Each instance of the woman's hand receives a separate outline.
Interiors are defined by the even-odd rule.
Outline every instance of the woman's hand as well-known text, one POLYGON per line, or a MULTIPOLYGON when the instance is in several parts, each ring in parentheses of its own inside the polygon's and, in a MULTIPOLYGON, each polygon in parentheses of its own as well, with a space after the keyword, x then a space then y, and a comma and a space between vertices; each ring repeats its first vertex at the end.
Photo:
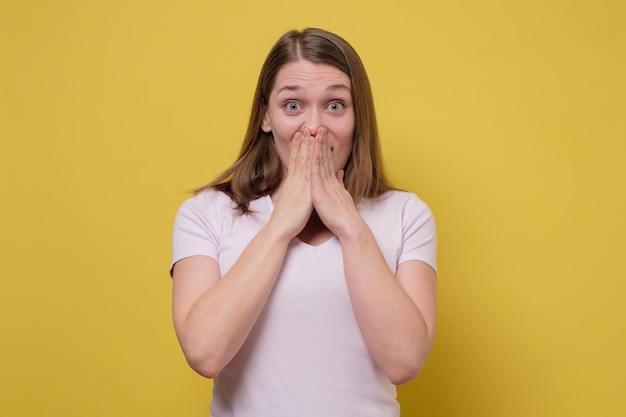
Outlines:
POLYGON ((321 220, 332 233, 339 237, 355 226, 362 226, 363 222, 354 204, 352 197, 345 188, 343 182, 344 170, 335 170, 331 148, 328 142, 327 129, 322 127, 314 139, 313 152, 311 163, 311 195, 313 206, 321 220))
POLYGON ((292 140, 290 157, 287 169, 287 175, 281 187, 270 222, 280 229, 289 239, 298 235, 306 225, 313 211, 313 205, 311 195, 311 162, 315 137, 311 136, 307 128, 301 132, 297 132, 292 140))

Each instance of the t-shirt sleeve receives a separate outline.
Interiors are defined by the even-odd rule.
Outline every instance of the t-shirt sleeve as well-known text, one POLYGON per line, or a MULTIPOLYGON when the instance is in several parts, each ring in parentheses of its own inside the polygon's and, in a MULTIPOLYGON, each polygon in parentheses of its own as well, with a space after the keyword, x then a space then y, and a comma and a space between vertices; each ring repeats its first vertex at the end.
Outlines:
POLYGON ((410 195, 403 207, 403 246, 402 251, 398 259, 398 264, 411 260, 418 260, 426 263, 430 266, 437 272, 437 240, 435 222, 433 214, 429 207, 414 194, 410 195))
POLYGON ((175 263, 182 259, 192 256, 208 256, 218 260, 218 247, 217 218, 216 208, 214 204, 206 193, 201 193, 190 198, 183 203, 179 209, 175 218, 173 234, 172 250, 173 254, 170 266, 170 274, 175 263))

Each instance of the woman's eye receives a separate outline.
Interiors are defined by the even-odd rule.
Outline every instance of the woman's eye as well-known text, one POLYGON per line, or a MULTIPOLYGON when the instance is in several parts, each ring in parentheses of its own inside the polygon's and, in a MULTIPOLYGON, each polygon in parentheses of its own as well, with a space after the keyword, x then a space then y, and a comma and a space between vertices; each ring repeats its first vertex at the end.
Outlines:
POLYGON ((300 108, 299 104, 295 102, 288 102, 285 104, 285 108, 289 111, 298 111, 300 108))
POLYGON ((335 112, 342 110, 344 106, 344 104, 340 102, 331 102, 328 107, 330 111, 335 112))

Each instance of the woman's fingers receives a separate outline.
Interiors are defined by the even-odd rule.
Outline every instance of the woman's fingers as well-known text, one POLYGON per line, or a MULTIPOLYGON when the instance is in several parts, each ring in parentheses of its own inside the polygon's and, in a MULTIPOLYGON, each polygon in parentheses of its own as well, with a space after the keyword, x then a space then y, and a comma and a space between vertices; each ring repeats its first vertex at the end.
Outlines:
POLYGON ((310 189, 311 191, 310 171, 312 150, 313 146, 313 139, 307 129, 301 132, 297 132, 294 136, 290 146, 289 166, 287 168, 287 176, 281 186, 282 191, 279 198, 275 203, 275 208, 272 215, 291 238, 295 236, 304 228, 310 216, 313 209, 310 189))
MULTIPOLYGON (((311 159, 313 150, 313 143, 314 139, 309 133, 308 129, 304 129, 302 135, 302 141, 299 154, 298 163, 301 164, 307 168, 310 166, 311 159)), ((308 168, 307 173, 309 172, 308 168)))
POLYGON ((306 165, 310 159, 310 155, 312 150, 312 143, 309 131, 305 129, 301 132, 296 132, 292 141, 291 145, 290 162, 290 169, 299 166, 306 165))
POLYGON ((317 142, 319 142, 319 160, 318 162, 322 178, 328 179, 335 176, 334 168, 334 164, 332 155, 332 151, 328 139, 328 133, 325 128, 321 128, 316 139, 317 142))
POLYGON ((314 178, 320 178, 325 182, 334 177, 335 177, 332 153, 328 139, 328 133, 326 128, 320 128, 314 140, 314 144, 311 170, 314 178))
POLYGON ((329 204, 333 205, 344 199, 347 193, 343 184, 343 170, 335 171, 332 150, 328 138, 327 130, 321 127, 315 139, 315 143, 313 151, 313 157, 311 165, 312 190, 315 195, 314 199, 318 200, 318 203, 326 205, 329 204), (322 201, 328 202, 324 204, 322 201))
POLYGON ((302 141, 302 132, 297 132, 294 136, 291 144, 289 164, 289 170, 297 164, 299 154, 302 141))

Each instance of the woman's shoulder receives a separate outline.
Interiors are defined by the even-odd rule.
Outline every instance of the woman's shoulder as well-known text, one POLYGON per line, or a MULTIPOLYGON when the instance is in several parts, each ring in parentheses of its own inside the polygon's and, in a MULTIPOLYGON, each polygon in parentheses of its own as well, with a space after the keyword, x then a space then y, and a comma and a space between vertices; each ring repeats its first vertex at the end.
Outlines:
POLYGON ((225 193, 221 191, 217 190, 213 188, 204 188, 204 189, 197 191, 191 196, 187 200, 198 204, 207 205, 205 204, 218 205, 231 204, 232 202, 231 198, 225 193))
POLYGON ((401 209, 407 207, 412 207, 425 209, 429 210, 428 205, 416 194, 410 191, 398 190, 391 190, 384 193, 380 196, 374 199, 370 199, 363 202, 364 205, 374 208, 378 207, 392 209, 401 209))
POLYGON ((180 207, 179 211, 183 212, 187 211, 188 212, 205 213, 208 211, 222 211, 231 208, 234 204, 228 195, 218 190, 208 188, 196 192, 183 201, 180 207))
MULTIPOLYGON (((206 188, 196 192, 182 203, 181 210, 189 210, 197 212, 212 212, 221 215, 227 215, 235 217, 241 215, 241 211, 238 206, 227 193, 213 188, 206 188)), ((264 196, 250 202, 250 206, 251 212, 260 211, 267 211, 267 206, 263 202, 264 196)))
POLYGON ((384 193, 377 198, 365 200, 359 204, 359 212, 367 219, 378 222, 383 221, 395 222, 398 221, 404 224, 416 221, 424 222, 433 220, 433 214, 429 206, 416 194, 412 192, 400 190, 392 190, 384 193))

